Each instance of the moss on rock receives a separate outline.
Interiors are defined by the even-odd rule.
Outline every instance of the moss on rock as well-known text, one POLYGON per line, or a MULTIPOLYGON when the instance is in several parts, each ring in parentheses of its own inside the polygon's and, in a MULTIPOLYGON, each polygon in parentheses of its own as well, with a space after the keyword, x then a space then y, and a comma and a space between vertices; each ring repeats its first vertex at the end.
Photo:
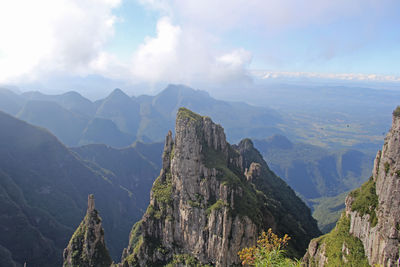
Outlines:
POLYGON ((369 221, 372 227, 376 226, 378 219, 375 210, 378 205, 378 197, 376 194, 376 186, 375 182, 371 176, 370 179, 366 182, 359 188, 351 192, 349 196, 353 197, 353 201, 351 207, 352 211, 356 211, 362 216, 366 214, 370 214, 369 221))

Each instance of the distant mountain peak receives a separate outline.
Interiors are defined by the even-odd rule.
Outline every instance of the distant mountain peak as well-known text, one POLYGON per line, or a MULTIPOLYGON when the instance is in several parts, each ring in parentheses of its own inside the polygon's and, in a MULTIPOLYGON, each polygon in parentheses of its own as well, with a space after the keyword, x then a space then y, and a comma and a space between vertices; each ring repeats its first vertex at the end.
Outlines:
POLYGON ((290 149, 293 147, 293 143, 285 136, 277 134, 268 138, 267 141, 270 145, 272 147, 274 147, 282 149, 290 149))
POLYGON ((127 94, 120 89, 118 88, 116 88, 116 90, 115 88, 107 98, 124 98, 131 99, 127 94))
POLYGON ((160 94, 166 93, 169 94, 174 94, 189 95, 193 94, 200 95, 204 97, 210 97, 209 93, 203 90, 197 90, 185 85, 179 84, 169 84, 160 94))

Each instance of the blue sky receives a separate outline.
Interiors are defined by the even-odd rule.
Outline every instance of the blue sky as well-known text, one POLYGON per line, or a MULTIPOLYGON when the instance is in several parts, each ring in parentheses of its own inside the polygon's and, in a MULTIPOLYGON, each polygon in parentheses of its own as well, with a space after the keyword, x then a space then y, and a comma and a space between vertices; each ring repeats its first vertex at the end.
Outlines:
POLYGON ((200 1, 190 0, 41 0, 15 0, 0 2, 0 83, 15 83, 44 80, 56 76, 85 77, 89 75, 97 75, 130 83, 151 83, 166 82, 191 84, 201 80, 214 84, 245 81, 255 78, 298 77, 400 83, 400 1, 396 0, 309 0, 305 1, 291 0, 204 0, 200 1))

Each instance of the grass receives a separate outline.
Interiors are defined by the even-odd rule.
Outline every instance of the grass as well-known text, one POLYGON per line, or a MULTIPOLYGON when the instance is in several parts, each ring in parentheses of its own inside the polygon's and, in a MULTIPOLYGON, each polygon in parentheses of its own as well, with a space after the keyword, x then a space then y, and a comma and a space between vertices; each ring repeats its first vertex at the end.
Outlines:
POLYGON ((133 227, 131 231, 130 236, 129 243, 132 244, 137 244, 139 239, 141 236, 141 232, 142 220, 136 222, 133 227))
POLYGON ((200 115, 196 113, 195 113, 188 109, 183 107, 180 107, 177 114, 177 119, 189 118, 192 121, 197 121, 202 120, 203 117, 200 115))
POLYGON ((365 266, 369 266, 367 258, 364 252, 364 248, 362 242, 357 238, 349 234, 350 226, 350 218, 343 213, 336 226, 330 233, 318 238, 320 244, 325 244, 325 256, 329 259, 325 267, 335 266, 358 266, 362 267, 365 266), (348 254, 342 251, 343 245, 345 245, 349 252, 348 254), (345 258, 346 262, 342 260, 345 258))
POLYGON ((166 173, 164 181, 163 181, 161 176, 156 179, 152 188, 153 195, 159 204, 170 205, 172 201, 171 194, 172 196, 172 180, 171 173, 169 172, 167 173, 166 173))
POLYGON ((396 106, 398 107, 393 111, 393 116, 395 116, 400 117, 400 106, 396 106))
POLYGON ((219 199, 220 200, 217 200, 214 204, 207 208, 206 212, 207 216, 210 215, 213 210, 218 210, 223 208, 224 207, 228 206, 229 205, 225 204, 223 200, 219 199))
POLYGON ((362 216, 366 214, 370 214, 369 221, 372 227, 376 226, 378 219, 375 210, 378 204, 378 197, 376 194, 376 185, 374 180, 370 176, 370 179, 366 182, 359 188, 351 192, 350 196, 354 198, 353 202, 351 206, 352 211, 356 211, 362 216))

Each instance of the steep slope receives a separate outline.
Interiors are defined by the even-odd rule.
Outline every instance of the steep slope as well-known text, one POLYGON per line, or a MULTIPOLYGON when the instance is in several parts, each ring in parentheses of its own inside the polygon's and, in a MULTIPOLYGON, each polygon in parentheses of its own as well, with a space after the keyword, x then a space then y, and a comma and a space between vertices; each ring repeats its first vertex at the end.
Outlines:
POLYGON ((353 189, 359 186, 364 182, 371 171, 371 165, 373 162, 373 158, 357 150, 347 150, 335 152, 320 147, 302 143, 293 143, 284 136, 276 135, 264 140, 254 140, 254 143, 270 166, 272 170, 285 180, 293 189, 307 199, 312 199, 322 197, 332 197, 353 189))
POLYGON ((96 118, 92 119, 83 131, 79 141, 78 145, 95 144, 106 144, 115 147, 125 147, 131 145, 135 141, 135 137, 126 133, 121 132, 115 124, 114 122, 108 119, 96 118))
POLYGON ((35 101, 45 101, 54 102, 58 104, 64 108, 75 113, 82 115, 89 116, 93 116, 95 112, 95 107, 93 103, 88 99, 84 97, 78 93, 74 91, 67 92, 59 95, 49 95, 43 94, 37 91, 24 92, 21 96, 25 101, 37 100, 35 101))
POLYGON ((88 122, 87 118, 68 110, 56 103, 51 101, 45 101, 33 100, 27 102, 22 109, 18 112, 17 117, 35 125, 43 127, 49 130, 54 134, 65 144, 70 146, 78 143, 82 132, 85 128, 88 122))
POLYGON ((176 135, 174 141, 170 131, 166 138, 162 160, 162 169, 152 188, 150 204, 142 220, 135 225, 131 233, 129 245, 123 254, 122 266, 160 266, 171 261, 189 257, 195 262, 220 266, 231 266, 239 263, 237 253, 241 248, 254 244, 260 231, 270 227, 277 233, 287 233, 293 237, 291 249, 292 255, 299 255, 305 250, 310 238, 320 233, 315 222, 306 206, 285 183, 271 172, 259 153, 254 148, 250 140, 243 140, 237 147, 228 144, 222 127, 213 123, 210 118, 198 115, 182 107, 178 112, 175 127, 176 135))
POLYGON ((13 260, 20 265, 26 261, 30 266, 60 266, 62 250, 66 245, 68 238, 79 223, 84 212, 82 203, 85 203, 88 194, 94 193, 99 197, 98 206, 103 215, 108 221, 103 225, 109 234, 107 238, 111 253, 114 257, 120 255, 127 235, 133 222, 137 220, 141 213, 135 206, 135 202, 128 192, 115 182, 115 178, 110 172, 106 173, 96 165, 85 162, 69 150, 47 131, 28 124, 0 111, 0 211, 0 245, 9 251, 13 260))
POLYGON ((350 193, 346 199, 346 210, 339 221, 335 229, 330 233, 312 241, 304 260, 311 266, 316 263, 320 266, 327 266, 350 265, 362 261, 366 264, 374 265, 379 264, 385 266, 396 266, 399 257, 400 237, 400 141, 400 106, 393 113, 392 127, 386 137, 382 150, 377 153, 371 178, 359 188, 350 193))
POLYGON ((111 265, 112 261, 105 244, 104 237, 104 231, 102 227, 102 220, 99 215, 98 212, 95 208, 94 195, 88 195, 88 206, 85 218, 83 220, 73 235, 63 254, 63 266, 68 267, 72 267, 76 266, 83 267, 108 267, 111 265))
MULTIPOLYGON (((119 149, 114 148, 104 145, 95 145, 93 144, 75 148, 71 148, 74 152, 78 153, 81 158, 94 162, 103 168, 113 172, 115 175, 115 182, 121 185, 132 193, 132 197, 135 201, 135 205, 140 209, 144 211, 147 207, 149 203, 150 194, 149 194, 151 187, 161 168, 159 161, 154 162, 139 151, 136 146, 119 149)), ((152 144, 141 144, 146 148, 142 148, 144 151, 154 149, 152 144)), ((160 157, 162 153, 162 145, 158 144, 159 153, 157 150, 158 157, 160 157)))
POLYGON ((0 88, 0 110, 4 111, 10 114, 15 115, 21 108, 23 104, 23 101, 19 95, 10 90, 2 88, 0 88))
POLYGON ((121 131, 135 136, 139 127, 140 121, 140 106, 136 101, 132 99, 119 89, 115 89, 110 95, 99 103, 100 105, 96 112, 96 117, 98 117, 112 120, 118 127, 121 131))
POLYGON ((312 145, 301 143, 292 143, 287 137, 280 135, 275 135, 269 138, 261 140, 254 140, 255 147, 259 150, 271 168, 278 176, 283 178, 307 203, 313 210, 313 215, 318 221, 318 225, 323 232, 329 232, 335 225, 345 207, 344 202, 346 196, 349 191, 360 186, 365 181, 372 169, 373 157, 356 150, 348 150, 334 151, 312 145))

